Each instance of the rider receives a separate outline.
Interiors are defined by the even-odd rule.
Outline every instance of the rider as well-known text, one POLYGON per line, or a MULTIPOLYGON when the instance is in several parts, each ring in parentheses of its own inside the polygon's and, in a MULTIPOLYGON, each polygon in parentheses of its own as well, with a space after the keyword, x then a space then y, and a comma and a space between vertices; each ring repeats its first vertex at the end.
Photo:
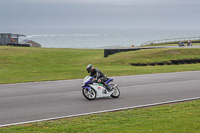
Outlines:
POLYGON ((104 83, 109 79, 105 76, 107 75, 105 75, 97 68, 93 68, 95 67, 91 64, 89 64, 86 69, 89 74, 90 72, 90 77, 91 75, 94 79, 95 78, 96 81, 105 85, 108 91, 111 91, 112 89, 109 84, 104 83))

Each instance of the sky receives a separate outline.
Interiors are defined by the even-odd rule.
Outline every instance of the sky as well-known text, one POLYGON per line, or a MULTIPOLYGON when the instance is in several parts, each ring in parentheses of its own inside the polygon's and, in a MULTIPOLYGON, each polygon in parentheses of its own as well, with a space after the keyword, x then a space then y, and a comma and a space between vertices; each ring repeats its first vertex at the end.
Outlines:
POLYGON ((6 28, 27 29, 27 28, 32 29, 86 29, 102 29, 109 28, 113 29, 130 28, 145 28, 143 29, 159 28, 198 29, 200 29, 200 0, 0 0, 0 29, 6 28))

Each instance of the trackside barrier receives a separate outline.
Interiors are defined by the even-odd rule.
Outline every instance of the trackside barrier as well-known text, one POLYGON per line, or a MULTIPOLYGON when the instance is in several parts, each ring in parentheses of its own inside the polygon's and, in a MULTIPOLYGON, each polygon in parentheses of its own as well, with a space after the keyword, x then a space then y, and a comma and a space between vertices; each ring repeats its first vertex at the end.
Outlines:
POLYGON ((200 36, 198 37, 192 37, 178 38, 167 39, 155 40, 142 43, 141 42, 141 46, 152 44, 156 44, 165 43, 170 44, 170 42, 173 43, 177 43, 181 41, 185 41, 186 42, 190 40, 191 40, 193 44, 193 42, 200 43, 200 36))
POLYGON ((123 48, 119 49, 121 48, 115 49, 104 49, 104 57, 108 57, 108 56, 116 53, 125 52, 134 51, 144 49, 151 49, 162 48, 164 47, 142 47, 138 48, 123 48))

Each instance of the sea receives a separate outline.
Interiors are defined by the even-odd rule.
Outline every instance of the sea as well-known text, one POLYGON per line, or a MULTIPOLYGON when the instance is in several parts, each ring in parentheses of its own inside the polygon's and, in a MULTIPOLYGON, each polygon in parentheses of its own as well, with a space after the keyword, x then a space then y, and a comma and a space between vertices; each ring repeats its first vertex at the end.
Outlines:
POLYGON ((83 49, 87 48, 92 49, 110 48, 125 47, 131 47, 132 45, 137 46, 141 46, 142 43, 149 41, 164 39, 168 39, 190 37, 200 37, 200 29, 31 29, 25 28, 27 29, 3 29, 2 28, 1 33, 6 33, 23 34, 27 36, 25 37, 21 37, 19 38, 19 42, 25 40, 25 39, 32 40, 38 43, 43 47, 50 48, 79 48, 83 49))

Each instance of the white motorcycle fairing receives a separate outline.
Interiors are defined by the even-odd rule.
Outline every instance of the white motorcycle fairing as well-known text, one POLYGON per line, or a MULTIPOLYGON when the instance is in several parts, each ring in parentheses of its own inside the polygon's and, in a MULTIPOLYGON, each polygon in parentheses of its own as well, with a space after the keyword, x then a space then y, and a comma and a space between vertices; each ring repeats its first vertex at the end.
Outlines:
POLYGON ((106 88, 104 88, 102 84, 94 83, 92 85, 88 85, 91 87, 96 91, 97 95, 96 97, 98 98, 103 97, 108 97, 115 91, 113 90, 109 92, 108 92, 106 88))

